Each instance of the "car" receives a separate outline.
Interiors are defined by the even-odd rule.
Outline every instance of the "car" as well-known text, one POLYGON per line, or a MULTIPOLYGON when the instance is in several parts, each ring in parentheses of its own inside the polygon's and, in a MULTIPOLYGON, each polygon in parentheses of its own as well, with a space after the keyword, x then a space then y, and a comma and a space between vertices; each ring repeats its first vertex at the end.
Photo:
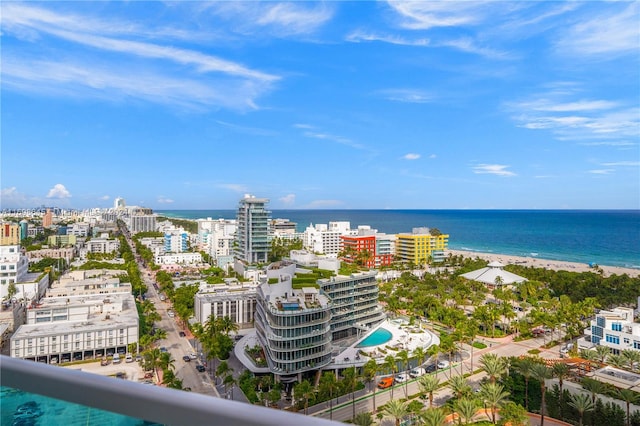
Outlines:
POLYGON ((117 353, 113 355, 113 364, 119 364, 122 360, 123 359, 119 356, 121 355, 117 353))
POLYGON ((189 354, 190 359, 194 360, 197 359, 197 355, 196 354, 192 352, 192 353, 189 354))
POLYGON ((186 362, 190 362, 191 360, 191 358, 187 355, 185 355, 181 358, 186 362))
POLYGON ((196 366, 196 370, 199 372, 205 372, 206 370, 206 369, 203 365, 199 364, 197 365, 196 366))
POLYGON ((170 318, 173 318, 175 315, 173 311, 168 311, 167 313, 170 318))
POLYGON ((394 382, 394 378, 392 377, 385 377, 380 380, 377 386, 379 389, 383 389, 388 388, 392 386, 394 382))
POLYGON ((180 337, 186 337, 186 333, 184 331, 180 331, 179 334, 180 337))
POLYGON ((51 357, 50 361, 48 362, 53 365, 58 363, 58 358, 56 357, 51 357))
POLYGON ((116 378, 121 379, 126 379, 126 373, 122 372, 117 372, 115 376, 116 378))
POLYGON ((407 376, 404 374, 399 374, 395 376, 395 381, 399 383, 405 383, 403 382, 407 381, 407 376))
POLYGON ((431 373, 435 371, 436 371, 437 367, 436 364, 430 364, 424 367, 424 368, 427 373, 431 373))
POLYGON ((413 369, 409 372, 409 376, 412 378, 416 378, 425 374, 426 372, 424 368, 418 367, 413 369))
POLYGON ((160 347, 160 352, 168 352, 167 348, 165 347, 160 347))
POLYGON ((242 339, 244 337, 241 335, 235 335, 234 338, 235 341, 238 341, 242 339))
POLYGON ((443 360, 442 360, 437 363, 437 368, 442 369, 449 367, 449 361, 443 360))
POLYGON ((125 357, 125 362, 127 363, 131 363, 135 360, 134 359, 131 353, 127 353, 125 357))
POLYGON ((106 357, 102 357, 100 366, 107 366, 110 362, 110 360, 106 357))

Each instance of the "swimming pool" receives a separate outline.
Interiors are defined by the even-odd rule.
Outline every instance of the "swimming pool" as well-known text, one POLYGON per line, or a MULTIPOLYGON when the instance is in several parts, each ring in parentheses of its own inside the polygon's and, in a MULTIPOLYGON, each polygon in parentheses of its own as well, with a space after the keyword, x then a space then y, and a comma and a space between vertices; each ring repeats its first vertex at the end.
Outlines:
POLYGON ((383 328, 379 328, 372 333, 359 343, 356 347, 368 347, 380 345, 385 343, 392 339, 392 333, 387 330, 383 328))

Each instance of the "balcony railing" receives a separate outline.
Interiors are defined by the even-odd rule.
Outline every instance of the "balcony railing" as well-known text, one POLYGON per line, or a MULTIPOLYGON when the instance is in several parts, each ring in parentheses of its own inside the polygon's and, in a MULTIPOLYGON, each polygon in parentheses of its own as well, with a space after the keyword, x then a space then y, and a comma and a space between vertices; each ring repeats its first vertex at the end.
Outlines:
MULTIPOLYGON (((166 425, 200 425, 213 424, 247 426, 278 426, 296 424, 327 426, 340 424, 325 419, 307 416, 209 396, 112 378, 4 356, 0 356, 0 385, 69 402, 166 425)), ((38 420, 43 424, 47 424, 46 414, 38 420)))

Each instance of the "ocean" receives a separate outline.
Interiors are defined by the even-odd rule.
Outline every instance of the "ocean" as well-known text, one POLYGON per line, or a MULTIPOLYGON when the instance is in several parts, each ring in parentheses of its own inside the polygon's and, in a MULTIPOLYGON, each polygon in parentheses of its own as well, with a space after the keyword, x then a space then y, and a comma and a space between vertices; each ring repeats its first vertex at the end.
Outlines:
MULTIPOLYGON (((352 228, 362 225, 368 225, 380 232, 392 234, 411 231, 415 227, 437 228, 442 232, 449 235, 449 248, 453 249, 536 257, 544 259, 589 263, 640 269, 640 210, 413 210, 272 210, 272 217, 288 219, 297 223, 297 230, 301 232, 310 224, 325 223, 332 221, 349 221, 352 228)), ((155 212, 168 217, 188 219, 208 218, 235 218, 235 210, 166 210, 155 212)))

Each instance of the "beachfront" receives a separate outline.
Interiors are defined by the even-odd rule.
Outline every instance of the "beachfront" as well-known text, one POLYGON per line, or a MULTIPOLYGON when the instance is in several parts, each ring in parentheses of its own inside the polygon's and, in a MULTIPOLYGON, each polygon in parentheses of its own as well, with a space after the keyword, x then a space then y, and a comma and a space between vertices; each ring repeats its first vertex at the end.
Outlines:
MULTIPOLYGON (((563 270, 577 272, 593 272, 596 270, 587 264, 581 263, 564 261, 543 259, 530 257, 517 256, 493 253, 486 253, 470 251, 447 249, 444 255, 461 255, 465 257, 472 258, 477 257, 489 261, 487 262, 497 261, 505 265, 514 264, 519 264, 525 266, 529 266, 554 270, 563 270)), ((603 272, 604 276, 609 276, 614 274, 619 275, 626 274, 632 277, 636 277, 640 276, 640 269, 627 268, 621 267, 597 265, 603 272)))

